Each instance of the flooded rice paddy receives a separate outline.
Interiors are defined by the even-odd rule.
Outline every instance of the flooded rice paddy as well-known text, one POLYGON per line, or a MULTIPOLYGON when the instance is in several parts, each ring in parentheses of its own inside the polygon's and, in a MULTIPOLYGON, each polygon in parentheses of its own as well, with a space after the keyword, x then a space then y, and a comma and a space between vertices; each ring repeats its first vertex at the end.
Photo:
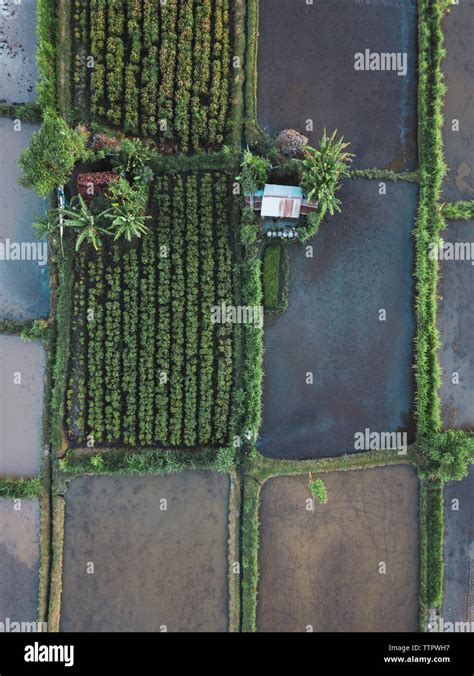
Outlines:
MULTIPOLYGON (((467 258, 463 260, 441 260, 440 265, 440 278, 438 293, 440 297, 438 309, 438 325, 441 336, 441 347, 439 353, 439 358, 442 371, 442 386, 440 391, 443 421, 446 428, 474 430, 474 356, 473 352, 474 322, 473 310, 474 306, 474 260, 467 258)), ((454 245, 467 243, 470 248, 474 248, 474 221, 459 222, 449 221, 448 227, 442 234, 445 243, 454 245)))
POLYGON ((269 457, 301 459, 355 453, 355 435, 366 431, 406 434, 408 444, 412 439, 413 361, 414 317, 413 242, 412 238, 418 189, 412 184, 387 184, 387 195, 379 195, 379 182, 365 181, 347 181, 340 194, 344 212, 324 221, 318 234, 310 243, 312 250, 300 245, 290 244, 289 307, 283 314, 267 318, 265 329, 265 374, 263 419, 259 449, 269 457))
POLYGON ((46 243, 40 241, 34 237, 32 226, 36 213, 43 214, 47 206, 46 201, 38 197, 35 193, 20 186, 18 180, 21 174, 18 159, 21 150, 28 146, 33 132, 38 129, 38 125, 22 123, 20 131, 14 131, 14 121, 4 118, 0 122, 0 309, 0 319, 17 320, 25 320, 46 317, 49 312, 49 287, 46 243), (20 261, 15 252, 18 248, 20 252, 20 261))
POLYGON ((272 134, 290 126, 306 134, 313 145, 319 140, 325 127, 330 131, 335 129, 353 144, 350 149, 357 155, 354 165, 359 168, 389 168, 395 171, 416 169, 417 103, 417 15, 416 0, 375 0, 361 2, 357 0, 334 0, 309 4, 302 0, 260 0, 260 11, 258 73, 258 118, 262 127, 272 134), (382 54, 390 55, 383 70, 382 54), (367 70, 367 66, 376 67, 378 62, 379 70, 367 70))
POLYGON ((41 458, 45 355, 43 346, 39 343, 31 342, 26 343, 19 337, 1 335, 0 340, 0 476, 22 477, 33 476, 39 472, 41 458))
POLYGON ((36 0, 24 0, 20 2, 12 0, 0 0, 0 101, 6 101, 12 103, 24 103, 34 101, 36 97, 36 84, 37 76, 36 53, 37 42, 36 33, 36 0))

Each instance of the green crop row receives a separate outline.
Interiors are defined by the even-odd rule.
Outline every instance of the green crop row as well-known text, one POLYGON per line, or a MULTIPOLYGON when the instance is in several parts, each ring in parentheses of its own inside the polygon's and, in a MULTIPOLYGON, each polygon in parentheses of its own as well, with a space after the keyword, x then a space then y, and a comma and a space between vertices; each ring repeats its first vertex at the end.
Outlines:
POLYGON ((129 134, 140 135, 176 145, 183 153, 221 146, 226 138, 231 84, 232 34, 232 18, 229 0, 150 0, 144 3, 139 0, 75 0, 72 13, 73 41, 73 101, 80 109, 88 96, 93 117, 105 120, 129 134))
POLYGON ((86 249, 76 257, 71 332, 71 350, 66 422, 71 443, 79 445, 93 441, 108 446, 171 447, 224 446, 228 443, 231 421, 234 349, 234 324, 213 322, 212 307, 233 304, 233 256, 230 242, 229 181, 227 175, 211 174, 172 175, 156 179, 150 201, 151 233, 138 244, 115 243, 108 251, 95 252, 86 249))

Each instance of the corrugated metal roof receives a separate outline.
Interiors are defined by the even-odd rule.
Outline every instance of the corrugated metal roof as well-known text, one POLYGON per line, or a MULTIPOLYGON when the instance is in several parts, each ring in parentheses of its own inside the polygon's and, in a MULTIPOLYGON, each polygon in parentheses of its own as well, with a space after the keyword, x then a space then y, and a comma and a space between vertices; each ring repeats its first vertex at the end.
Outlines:
POLYGON ((270 184, 266 184, 263 193, 264 197, 278 197, 298 199, 303 199, 303 192, 301 187, 297 186, 278 185, 270 184))
POLYGON ((261 213, 262 217, 287 218, 299 218, 300 214, 303 196, 301 187, 276 185, 267 184, 264 189, 261 213))

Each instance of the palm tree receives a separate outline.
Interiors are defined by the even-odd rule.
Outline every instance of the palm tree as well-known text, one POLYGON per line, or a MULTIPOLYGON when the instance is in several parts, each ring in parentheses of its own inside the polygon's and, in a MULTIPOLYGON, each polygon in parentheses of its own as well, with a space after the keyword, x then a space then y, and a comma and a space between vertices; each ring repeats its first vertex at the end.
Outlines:
POLYGON ((115 208, 104 216, 112 221, 108 234, 114 234, 114 241, 123 238, 130 242, 135 237, 139 238, 149 232, 149 228, 145 225, 145 221, 151 217, 136 214, 122 205, 115 208))
POLYGON ((77 252, 84 241, 88 241, 97 251, 102 244, 102 236, 109 234, 108 230, 104 227, 100 225, 100 221, 107 215, 110 209, 108 209, 96 215, 92 213, 82 196, 78 194, 77 201, 74 197, 71 203, 72 208, 66 209, 61 209, 60 212, 65 218, 65 225, 76 229, 80 231, 76 244, 76 250, 77 252), (77 202, 77 208, 74 207, 77 202))

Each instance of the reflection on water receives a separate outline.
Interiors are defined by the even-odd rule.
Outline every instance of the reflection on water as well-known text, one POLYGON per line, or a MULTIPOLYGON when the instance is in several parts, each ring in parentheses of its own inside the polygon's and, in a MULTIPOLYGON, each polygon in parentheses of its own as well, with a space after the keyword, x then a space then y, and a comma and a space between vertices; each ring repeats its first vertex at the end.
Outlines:
POLYGON ((0 623, 4 623, 8 619, 14 622, 32 622, 36 620, 38 595, 39 541, 39 505, 37 500, 25 499, 18 501, 0 499, 0 623))
MULTIPOLYGON (((47 202, 39 197, 33 192, 25 189, 17 183, 21 173, 17 160, 22 149, 28 146, 32 134, 39 126, 23 123, 20 131, 14 131, 13 120, 0 118, 0 243, 3 243, 2 251, 11 249, 13 243, 33 243, 31 250, 38 250, 38 242, 34 236, 31 225, 36 213, 43 214, 47 207, 47 202)), ((0 260, 0 319, 21 320, 38 318, 47 316, 49 312, 49 290, 48 269, 46 265, 41 265, 38 260, 30 260, 39 257, 32 255, 29 260, 0 260)))
POLYGON ((43 402, 45 355, 41 343, 25 343, 21 338, 14 336, 0 336, 0 476, 31 476, 37 474, 40 468, 41 440, 41 425, 43 402))

